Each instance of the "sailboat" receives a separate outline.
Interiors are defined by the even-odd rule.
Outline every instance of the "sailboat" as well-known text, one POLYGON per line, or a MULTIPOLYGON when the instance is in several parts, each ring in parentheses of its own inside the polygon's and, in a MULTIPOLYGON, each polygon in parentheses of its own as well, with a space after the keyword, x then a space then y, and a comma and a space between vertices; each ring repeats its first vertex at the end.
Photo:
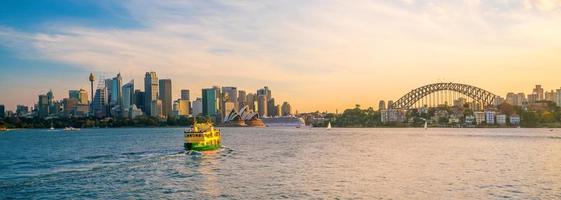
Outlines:
POLYGON ((427 121, 425 119, 424 129, 427 130, 428 129, 427 125, 427 121))
POLYGON ((51 120, 51 125, 50 130, 54 130, 53 122, 51 120))
POLYGON ((328 130, 331 129, 331 123, 329 121, 326 129, 328 130))

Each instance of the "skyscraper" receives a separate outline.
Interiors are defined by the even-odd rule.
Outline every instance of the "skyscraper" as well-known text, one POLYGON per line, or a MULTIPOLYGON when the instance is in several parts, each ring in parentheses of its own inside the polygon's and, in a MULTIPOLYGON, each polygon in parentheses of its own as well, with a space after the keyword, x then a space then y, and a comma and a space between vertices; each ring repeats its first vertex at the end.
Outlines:
POLYGON ((268 116, 268 112, 267 105, 268 105, 267 96, 264 94, 259 94, 257 97, 257 110, 258 114, 262 117, 264 117, 268 116))
POLYGON ((163 118, 164 116, 162 110, 162 101, 158 99, 152 101, 150 107, 151 108, 150 115, 152 117, 159 118, 163 118))
MULTIPOLYGON (((124 85, 123 84, 122 91, 122 105, 123 111, 128 111, 134 103, 135 99, 134 97, 135 93, 134 86, 134 80, 132 80, 124 85)), ((125 113, 124 115, 127 116, 129 115, 125 113)))
POLYGON ((247 104, 249 109, 255 111, 257 111, 256 106, 257 97, 254 93, 250 93, 246 95, 246 102, 247 104))
POLYGON ((269 99, 268 98, 267 105, 267 112, 268 116, 272 117, 276 117, 277 116, 276 109, 275 99, 273 98, 269 99))
POLYGON ((210 116, 212 117, 217 115, 217 104, 218 104, 216 95, 217 93, 216 88, 208 88, 206 89, 202 89, 202 114, 205 116, 210 116))
POLYGON ((189 100, 179 99, 175 101, 174 100, 173 108, 173 112, 175 116, 188 116, 190 111, 190 104, 189 100))
POLYGON ((282 116, 288 116, 292 115, 292 109, 291 105, 287 102, 283 102, 282 107, 281 105, 281 110, 282 116))
POLYGON ((203 113, 202 109, 203 111, 203 105, 202 100, 201 98, 197 98, 194 102, 193 100, 192 109, 192 115, 194 116, 198 116, 202 114, 203 113))
POLYGON ((243 90, 239 90, 238 93, 238 110, 242 108, 247 105, 246 92, 243 90))
POLYGON ((94 100, 92 103, 92 110, 94 114, 95 117, 100 118, 107 116, 107 89, 104 85, 99 86, 98 84, 98 90, 97 88, 94 96, 94 100))
POLYGON ((110 104, 112 107, 117 106, 122 106, 122 78, 120 73, 118 73, 116 77, 114 77, 111 81, 111 86, 110 84, 111 90, 111 97, 110 104))
POLYGON ((170 115, 172 110, 172 84, 170 79, 163 79, 159 80, 159 98, 162 102, 162 115, 166 117, 170 115))
POLYGON ((260 95, 265 95, 266 99, 268 100, 272 98, 271 90, 266 86, 263 88, 258 90, 257 93, 258 97, 260 95))
POLYGON ((49 107, 48 96, 46 95, 39 95, 38 97, 37 110, 37 114, 39 118, 44 118, 48 116, 49 112, 49 107))
POLYGON ((139 108, 142 112, 146 112, 145 109, 145 102, 144 104, 145 98, 145 94, 144 92, 139 90, 135 90, 134 97, 134 103, 138 109, 139 108))
POLYGON ((159 90, 158 83, 158 78, 155 72, 146 72, 144 80, 145 91, 144 94, 144 110, 148 116, 152 116, 151 111, 151 107, 152 101, 157 100, 159 96, 158 94, 159 90))
POLYGON ((74 98, 74 99, 78 100, 78 103, 81 104, 87 105, 89 102, 88 94, 87 94, 86 90, 82 89, 78 90, 69 90, 69 97, 70 99, 74 98))
POLYGON ((188 89, 184 89, 182 90, 181 91, 181 99, 184 100, 190 100, 190 91, 188 89))

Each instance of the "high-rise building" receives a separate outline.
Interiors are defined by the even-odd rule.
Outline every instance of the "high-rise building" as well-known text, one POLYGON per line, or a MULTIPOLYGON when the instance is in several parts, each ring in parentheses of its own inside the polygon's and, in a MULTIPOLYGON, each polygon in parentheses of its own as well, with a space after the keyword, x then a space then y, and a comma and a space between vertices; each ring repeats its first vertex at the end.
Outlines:
MULTIPOLYGON (((106 92, 107 102, 107 106, 110 106, 110 102, 112 98, 112 79, 105 79, 104 81, 104 85, 106 89, 105 88, 106 92)), ((99 85, 98 83, 98 87, 99 89, 99 85)))
POLYGON ((188 89, 185 89, 181 90, 181 100, 190 100, 190 91, 188 89))
POLYGON ((39 95, 38 98, 38 102, 36 108, 37 106, 37 114, 39 118, 44 118, 48 116, 49 114, 49 103, 48 98, 50 98, 46 95, 39 95))
POLYGON ((48 113, 49 114, 53 114, 57 113, 58 109, 55 107, 54 96, 52 90, 49 90, 49 92, 47 94, 48 113))
POLYGON ((174 100, 173 111, 174 115, 177 116, 188 116, 190 112, 190 104, 189 100, 179 99, 175 101, 174 100))
POLYGON ((135 104, 135 95, 134 80, 132 80, 129 82, 122 86, 122 107, 123 111, 126 111, 122 114, 125 116, 128 116, 128 113, 126 113, 131 107, 131 106, 135 104))
POLYGON ((94 114, 95 117, 100 118, 107 116, 107 100, 108 102, 107 95, 107 88, 104 86, 98 86, 98 88, 95 93, 94 97, 94 101, 92 103, 92 110, 94 114))
POLYGON ((28 114, 29 112, 29 107, 24 105, 17 105, 16 112, 17 116, 21 117, 28 114))
POLYGON ((202 89, 202 114, 205 116, 209 116, 214 117, 218 114, 217 111, 218 104, 217 99, 217 93, 216 88, 209 88, 205 89, 202 89))
POLYGON ((202 114, 203 112, 203 102, 201 98, 197 98, 194 102, 193 100, 192 109, 192 115, 194 116, 198 116, 202 114))
POLYGON ((538 95, 535 97, 537 97, 536 101, 539 101, 544 100, 544 90, 541 85, 536 85, 534 89, 533 90, 533 94, 534 94, 538 95))
POLYGON ((4 105, 0 105, 0 119, 2 119, 6 117, 5 114, 6 114, 5 107, 4 105))
POLYGON ((144 94, 144 109, 145 113, 149 116, 152 116, 151 111, 152 110, 150 106, 151 106, 152 102, 158 99, 159 98, 158 91, 159 93, 159 89, 158 82, 159 84, 158 78, 155 72, 146 72, 144 80, 145 91, 144 94))
MULTIPOLYGON (((238 104, 238 92, 236 87, 222 87, 222 95, 225 102, 232 102, 234 105, 237 110, 238 104)), ((230 111, 225 111, 228 112, 230 111)))
POLYGON ((78 90, 69 90, 69 98, 72 98, 77 99, 79 104, 89 104, 89 98, 87 93, 86 90, 82 89, 78 90))
POLYGON ((171 114, 172 108, 172 84, 171 79, 162 79, 160 80, 159 81, 159 98, 162 102, 162 112, 165 117, 169 116, 171 114))
POLYGON ((248 93, 246 96, 246 102, 248 106, 249 110, 251 110, 256 111, 257 109, 256 105, 257 97, 254 93, 248 93))
POLYGON ((292 115, 292 109, 291 105, 287 102, 283 102, 281 109, 282 116, 288 116, 292 115))
POLYGON ((380 100, 379 103, 378 111, 379 110, 386 110, 386 105, 384 100, 380 100))
POLYGON ((134 95, 134 103, 138 109, 139 109, 143 112, 147 112, 143 109, 145 109, 145 94, 144 92, 139 90, 135 90, 134 95))
POLYGON ((264 117, 268 116, 268 110, 267 108, 268 104, 268 100, 266 94, 261 94, 257 96, 257 110, 258 114, 262 117, 264 117))
POLYGON ((273 117, 277 116, 277 114, 275 108, 276 107, 275 100, 274 98, 270 98, 272 99, 268 99, 267 104, 267 112, 268 116, 273 117))
POLYGON ((111 81, 111 86, 110 84, 111 90, 111 95, 110 104, 112 107, 117 106, 121 106, 122 104, 122 78, 120 73, 118 73, 116 77, 114 77, 111 81))
POLYGON ((160 118, 164 118, 164 116, 162 110, 162 101, 158 99, 152 101, 150 107, 151 108, 150 115, 151 117, 160 118))
POLYGON ((528 102, 530 103, 534 103, 538 101, 539 101, 539 94, 535 93, 531 93, 533 94, 528 94, 527 99, 528 102))
POLYGON ((518 93, 517 96, 517 101, 518 105, 517 103, 518 106, 522 106, 523 104, 528 102, 527 98, 526 100, 526 95, 523 93, 518 93))
POLYGON ((245 91, 243 90, 239 90, 238 93, 238 110, 242 108, 247 105, 247 98, 246 98, 247 96, 245 91))
POLYGON ((265 95, 266 99, 268 100, 272 98, 271 90, 266 86, 262 89, 259 89, 257 92, 257 96, 261 95, 265 95))

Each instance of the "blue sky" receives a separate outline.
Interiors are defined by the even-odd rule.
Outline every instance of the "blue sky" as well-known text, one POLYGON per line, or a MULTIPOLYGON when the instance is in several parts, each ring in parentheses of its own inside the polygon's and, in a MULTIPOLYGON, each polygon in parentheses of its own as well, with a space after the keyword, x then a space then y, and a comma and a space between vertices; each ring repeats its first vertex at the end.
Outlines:
POLYGON ((194 97, 199 95, 201 88, 214 85, 233 86, 252 91, 266 85, 272 88, 277 99, 290 102, 301 111, 344 109, 358 103, 367 107, 382 99, 396 99, 411 88, 437 81, 452 81, 476 85, 501 95, 509 91, 526 92, 536 83, 542 83, 548 89, 560 88, 561 84, 556 75, 560 73, 561 59, 558 55, 561 48, 561 0, 398 0, 394 1, 368 0, 346 1, 342 0, 232 1, 167 1, 135 0, 113 1, 61 0, 56 1, 34 0, 0 1, 0 94, 0 104, 6 104, 10 110, 18 103, 32 105, 40 94, 52 89, 58 98, 67 97, 67 89, 88 88, 87 76, 91 72, 110 78, 121 71, 125 80, 135 79, 139 89, 146 71, 157 71, 159 78, 172 78, 176 97, 183 88, 191 89, 194 97))

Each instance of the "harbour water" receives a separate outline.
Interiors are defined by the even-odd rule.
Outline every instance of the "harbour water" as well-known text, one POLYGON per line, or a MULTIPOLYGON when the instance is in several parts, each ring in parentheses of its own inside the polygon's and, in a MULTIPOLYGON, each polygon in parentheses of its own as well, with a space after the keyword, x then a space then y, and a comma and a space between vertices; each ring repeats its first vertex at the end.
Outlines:
POLYGON ((0 199, 191 199, 276 199, 280 198, 295 199, 323 198, 384 199, 527 199, 531 198, 548 199, 561 199, 561 130, 535 129, 334 129, 328 130, 317 128, 222 128, 222 142, 225 147, 214 155, 195 156, 183 154, 183 128, 143 128, 137 129, 119 128, 115 129, 84 129, 74 132, 39 130, 14 130, 0 134, 0 199))

